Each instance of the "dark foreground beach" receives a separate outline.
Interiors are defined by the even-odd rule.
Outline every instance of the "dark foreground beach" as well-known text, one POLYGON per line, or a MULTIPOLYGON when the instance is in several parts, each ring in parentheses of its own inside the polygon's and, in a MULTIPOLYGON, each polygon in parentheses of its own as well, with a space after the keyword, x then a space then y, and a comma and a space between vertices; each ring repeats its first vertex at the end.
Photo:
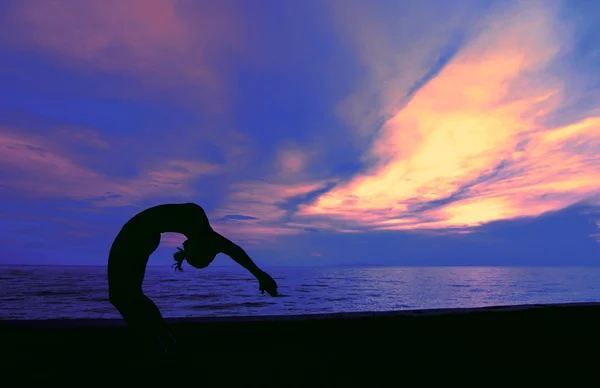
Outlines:
POLYGON ((121 320, 98 320, 0 321, 3 351, 2 378, 13 386, 26 385, 35 381, 45 384, 75 382, 87 385, 100 382, 129 383, 174 383, 183 379, 199 386, 288 386, 307 385, 311 386, 372 385, 398 386, 411 381, 442 383, 446 386, 474 381, 486 386, 508 377, 519 378, 524 375, 544 382, 557 373, 573 373, 573 377, 581 377, 587 368, 600 361, 600 303, 514 306, 467 309, 422 310, 381 313, 359 313, 320 315, 232 318, 170 319, 169 324, 183 348, 179 359, 161 360, 149 349, 141 350, 121 320), (487 376, 491 381, 480 382, 481 376, 487 376))

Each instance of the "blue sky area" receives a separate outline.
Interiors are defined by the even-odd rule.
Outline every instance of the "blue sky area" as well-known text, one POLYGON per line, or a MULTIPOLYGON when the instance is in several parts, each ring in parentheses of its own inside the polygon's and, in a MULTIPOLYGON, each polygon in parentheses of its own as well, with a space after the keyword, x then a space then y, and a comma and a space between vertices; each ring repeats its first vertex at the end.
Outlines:
MULTIPOLYGON (((11 0, 0 3, 0 264, 105 264, 109 247, 123 223, 142 209, 162 203, 196 202, 205 208, 215 229, 243 247, 261 265, 598 265, 600 254, 600 3, 589 1, 359 1, 261 1, 261 7, 243 1, 159 0, 67 0, 61 1, 11 0)), ((150 264, 171 264, 171 253, 184 237, 166 234, 150 264)))

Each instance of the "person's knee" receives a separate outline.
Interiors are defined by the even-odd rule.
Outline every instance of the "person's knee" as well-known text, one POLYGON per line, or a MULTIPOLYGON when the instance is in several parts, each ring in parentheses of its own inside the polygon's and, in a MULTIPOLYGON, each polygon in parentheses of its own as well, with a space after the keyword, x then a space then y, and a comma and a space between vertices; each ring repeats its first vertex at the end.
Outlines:
POLYGON ((126 297, 124 294, 118 291, 113 290, 109 290, 109 300, 112 305, 118 308, 123 305, 124 305, 126 297))

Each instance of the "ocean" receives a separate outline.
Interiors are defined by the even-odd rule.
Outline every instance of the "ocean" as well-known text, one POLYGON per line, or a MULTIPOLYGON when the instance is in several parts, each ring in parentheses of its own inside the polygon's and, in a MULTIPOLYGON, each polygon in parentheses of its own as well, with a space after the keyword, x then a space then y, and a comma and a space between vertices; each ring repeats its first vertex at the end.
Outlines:
MULTIPOLYGON (((257 281, 240 267, 212 267, 202 270, 192 269, 188 267, 184 272, 175 272, 169 267, 148 267, 143 290, 159 307, 164 317, 192 317, 258 315, 284 315, 442 308, 478 307, 496 305, 579 302, 600 302, 600 267, 551 267, 371 267, 349 268, 315 267, 280 267, 264 268, 278 283, 281 296, 274 298, 259 293, 257 281)), ((121 318, 108 301, 108 297, 105 267, 83 266, 0 266, 0 319, 32 319, 121 318)))

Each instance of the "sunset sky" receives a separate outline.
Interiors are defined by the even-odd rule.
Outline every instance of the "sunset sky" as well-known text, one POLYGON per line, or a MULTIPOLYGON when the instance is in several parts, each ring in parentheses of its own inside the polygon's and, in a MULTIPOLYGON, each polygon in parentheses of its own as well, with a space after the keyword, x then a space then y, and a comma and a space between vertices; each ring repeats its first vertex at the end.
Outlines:
MULTIPOLYGON (((205 207, 214 229, 243 246, 257 263, 267 265, 600 265, 600 1, 380 0, 237 1, 167 0, 3 0, 0 11, 0 264, 105 264, 110 244, 124 222, 144 208, 163 203, 195 202, 205 207)), ((183 241, 183 236, 167 234, 149 264, 171 264, 174 247, 183 241)))

